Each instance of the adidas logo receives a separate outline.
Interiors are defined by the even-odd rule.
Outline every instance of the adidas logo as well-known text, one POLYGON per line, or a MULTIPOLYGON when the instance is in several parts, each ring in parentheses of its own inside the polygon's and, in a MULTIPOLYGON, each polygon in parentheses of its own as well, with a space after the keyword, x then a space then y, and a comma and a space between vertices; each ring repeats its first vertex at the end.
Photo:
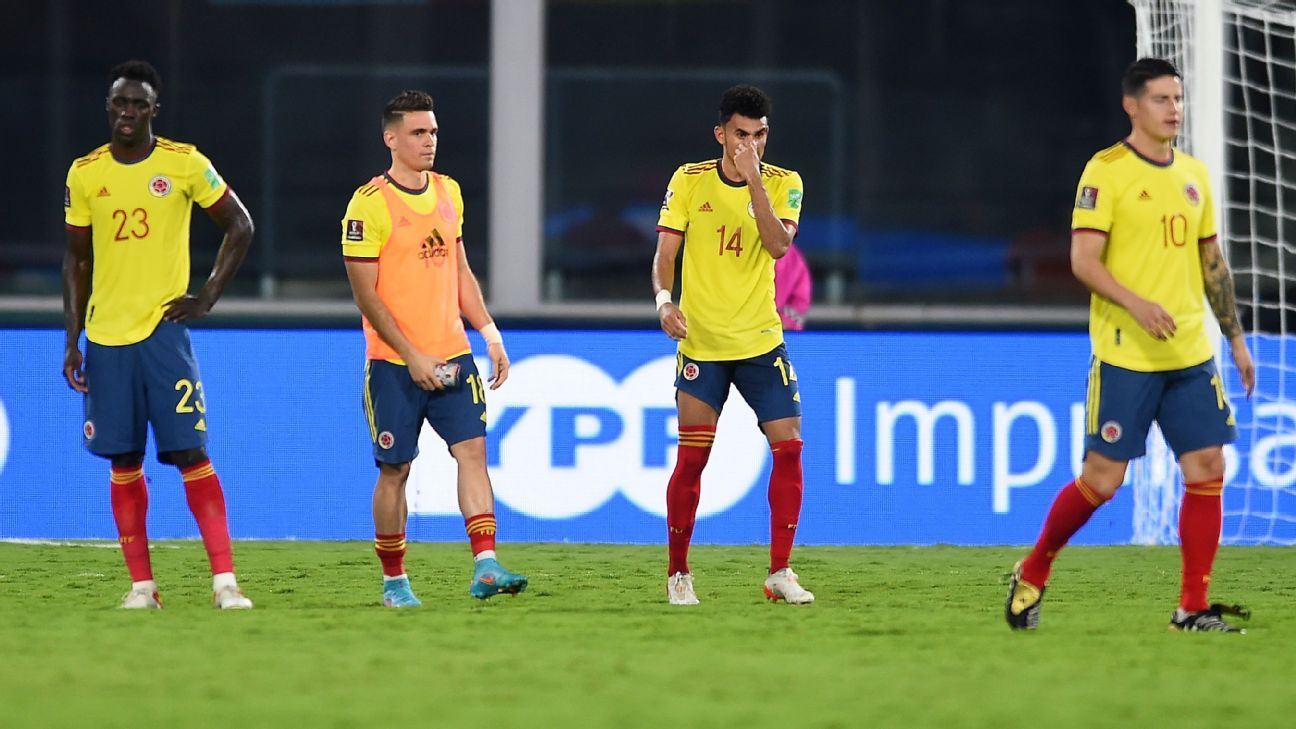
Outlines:
POLYGON ((1147 190, 1142 190, 1138 196, 1138 200, 1143 201, 1147 201, 1152 199, 1151 195, 1149 194, 1147 190))
POLYGON ((97 197, 106 197, 110 196, 110 193, 105 185, 98 191, 97 197))
POLYGON ((410 222, 405 216, 402 216, 398 223, 398 227, 406 227, 412 224, 410 222))
POLYGON ((712 206, 710 205, 709 201, 705 202, 699 207, 698 212, 712 212, 713 210, 712 206))

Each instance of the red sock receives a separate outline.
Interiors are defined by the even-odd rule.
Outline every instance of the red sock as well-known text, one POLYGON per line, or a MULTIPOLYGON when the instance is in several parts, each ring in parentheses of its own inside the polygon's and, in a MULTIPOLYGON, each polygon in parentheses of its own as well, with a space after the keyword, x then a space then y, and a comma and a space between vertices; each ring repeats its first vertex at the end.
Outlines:
POLYGON ((146 517, 148 505, 148 495, 142 465, 128 468, 111 467, 111 505, 119 536, 119 542, 132 582, 153 580, 146 526, 146 517))
POLYGON ((787 567, 795 536, 803 497, 803 479, 801 457, 803 441, 799 439, 790 439, 771 444, 773 459, 768 491, 771 518, 770 574, 787 567))
POLYGON ((1179 533, 1181 542, 1182 574, 1180 607, 1189 613, 1209 608, 1208 591, 1213 562, 1218 549, 1222 525, 1222 477, 1213 480, 1186 484, 1179 519, 1179 533))
POLYGON ((679 572, 690 573, 687 558, 700 498, 700 477, 709 457, 715 434, 715 425, 698 426, 680 426, 677 452, 677 462, 669 481, 666 495, 668 535, 668 576, 679 572))
POLYGON ((495 549, 495 542, 497 527, 494 513, 488 512, 466 518, 465 523, 466 530, 474 557, 484 551, 495 549))
POLYGON ((405 533, 401 532, 396 534, 389 534, 375 533, 375 551, 381 562, 384 577, 398 577, 405 574, 403 560, 406 553, 405 533))
POLYGON ((1046 585, 1056 555, 1107 499, 1090 488, 1081 478, 1078 477, 1059 492, 1049 511, 1039 538, 1033 549, 1023 563, 1021 578, 1038 588, 1046 585))
POLYGON ((209 460, 204 461, 180 470, 184 482, 188 505, 196 520, 208 555, 212 573, 217 574, 233 572, 232 552, 227 520, 225 500, 219 480, 209 460))

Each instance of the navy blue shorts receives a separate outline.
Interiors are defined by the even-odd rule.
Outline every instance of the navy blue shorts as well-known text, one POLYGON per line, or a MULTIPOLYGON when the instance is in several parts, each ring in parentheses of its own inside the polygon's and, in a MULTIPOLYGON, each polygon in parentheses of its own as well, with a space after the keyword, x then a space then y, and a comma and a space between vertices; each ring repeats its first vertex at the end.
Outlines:
POLYGON ((87 342, 84 371, 90 392, 84 398, 85 421, 83 427, 84 444, 90 452, 104 457, 145 451, 148 426, 152 426, 159 454, 202 447, 207 443, 206 406, 202 385, 187 326, 162 320, 148 338, 130 345, 110 346, 87 342))
POLYGON ((1153 420, 1157 422, 1168 444, 1177 457, 1194 450, 1233 442, 1237 437, 1235 422, 1213 359, 1195 366, 1178 370, 1155 372, 1138 372, 1103 363, 1095 358, 1091 361, 1086 408, 1086 449, 1119 461, 1127 461, 1145 455, 1147 434, 1153 420))
POLYGON ((411 379, 406 366, 379 360, 370 360, 366 363, 363 402, 376 461, 393 465, 411 462, 418 454, 418 441, 423 421, 427 421, 448 446, 486 435, 486 418, 485 385, 478 372, 471 354, 465 354, 448 360, 461 366, 457 385, 439 391, 422 389, 411 379))
POLYGON ((763 355, 740 360, 724 361, 697 361, 677 352, 677 365, 676 388, 711 406, 717 413, 721 413, 732 383, 756 414, 758 423, 800 416, 801 410, 797 376, 788 357, 786 345, 781 344, 773 350, 763 355))

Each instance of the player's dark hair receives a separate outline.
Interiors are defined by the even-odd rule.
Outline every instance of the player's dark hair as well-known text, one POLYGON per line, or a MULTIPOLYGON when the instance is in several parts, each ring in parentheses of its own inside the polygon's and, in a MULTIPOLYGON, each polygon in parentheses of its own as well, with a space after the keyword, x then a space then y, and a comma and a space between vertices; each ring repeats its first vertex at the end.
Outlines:
POLYGON ((752 85, 740 84, 727 89, 722 95, 719 107, 719 123, 722 127, 735 114, 754 119, 766 118, 770 113, 772 104, 769 96, 760 89, 752 85))
POLYGON ((387 103, 383 112, 383 128, 401 120, 405 112, 428 111, 433 111, 433 98, 425 92, 416 90, 406 90, 401 92, 387 103))
POLYGON ((150 63, 140 60, 129 60, 118 64, 111 69, 109 75, 110 85, 120 79, 124 79, 146 83, 150 85, 157 96, 161 96, 162 85, 160 75, 150 63))
POLYGON ((1154 79, 1169 76, 1182 79, 1180 72, 1171 62, 1163 59, 1150 57, 1137 59, 1125 71, 1122 77, 1122 95, 1136 97, 1142 94, 1148 82, 1154 79))

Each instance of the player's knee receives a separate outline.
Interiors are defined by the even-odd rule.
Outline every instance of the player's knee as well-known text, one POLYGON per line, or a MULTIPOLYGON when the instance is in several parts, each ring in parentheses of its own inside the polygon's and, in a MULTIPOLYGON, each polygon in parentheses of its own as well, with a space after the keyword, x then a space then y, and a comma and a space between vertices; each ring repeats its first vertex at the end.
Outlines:
POLYGON ((487 456, 486 441, 482 436, 457 443, 450 449, 453 457, 461 468, 468 465, 485 465, 487 456))
POLYGON ((407 480, 409 476, 412 465, 408 462, 396 464, 392 464, 377 462, 380 472, 380 482, 384 481, 404 484, 407 480))
POLYGON ((175 451, 171 451, 160 453, 158 457, 160 462, 172 465, 182 469, 201 463, 207 459, 207 455, 203 447, 175 451))
POLYGON ((144 452, 131 452, 133 453, 119 454, 110 457, 111 463, 114 468, 123 469, 133 469, 142 465, 144 458, 144 452))
POLYGON ((1184 473, 1185 480, 1191 482, 1222 478, 1225 472, 1225 460, 1222 447, 1213 447, 1190 452, 1183 455, 1180 459, 1180 466, 1184 473))
POLYGON ((1124 482, 1126 473, 1127 463, 1103 458, 1095 458, 1091 453, 1085 460, 1081 477, 1089 488, 1105 498, 1110 499, 1124 482))

